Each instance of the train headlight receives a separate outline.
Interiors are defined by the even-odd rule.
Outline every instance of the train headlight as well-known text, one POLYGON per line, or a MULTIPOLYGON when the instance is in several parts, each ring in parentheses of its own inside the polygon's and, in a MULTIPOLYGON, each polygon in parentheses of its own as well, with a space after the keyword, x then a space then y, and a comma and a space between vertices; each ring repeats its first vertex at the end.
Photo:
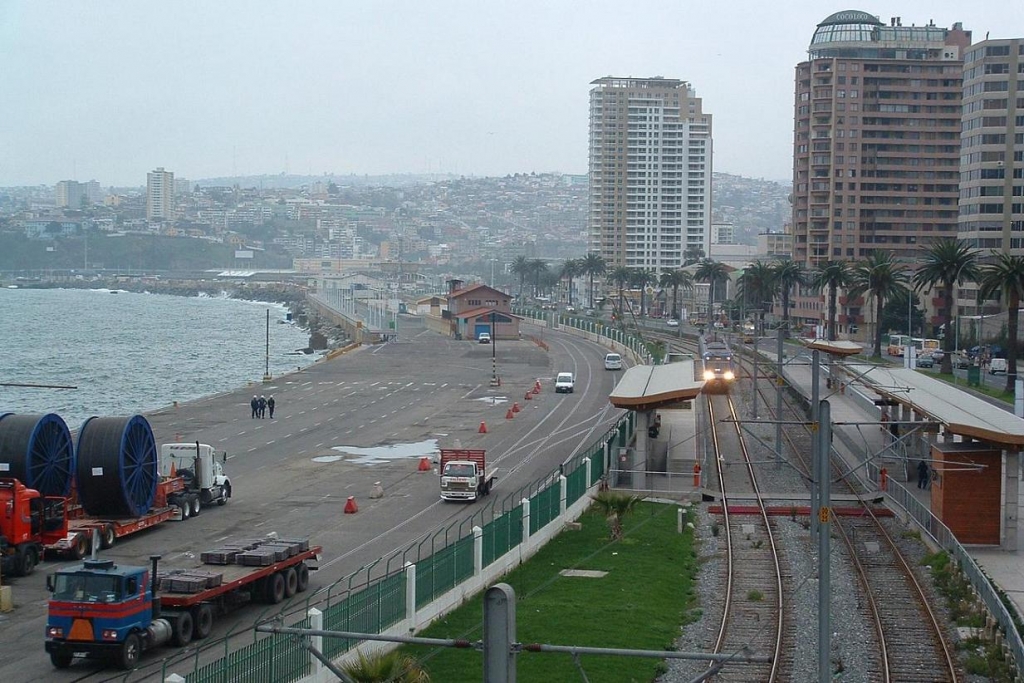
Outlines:
POLYGON ((727 371, 724 373, 724 377, 727 381, 731 381, 734 380, 735 376, 733 372, 731 371, 727 371))
POLYGON ((705 370, 703 374, 703 379, 706 381, 711 381, 715 379, 715 373, 711 370, 705 370))

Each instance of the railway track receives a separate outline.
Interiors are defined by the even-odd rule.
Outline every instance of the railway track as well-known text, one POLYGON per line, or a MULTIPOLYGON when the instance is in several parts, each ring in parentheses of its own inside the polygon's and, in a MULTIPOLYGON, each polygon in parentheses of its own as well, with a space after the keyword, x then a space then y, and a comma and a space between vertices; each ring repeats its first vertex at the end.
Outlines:
POLYGON ((736 467, 720 456, 715 458, 717 474, 722 487, 722 528, 725 534, 726 572, 723 611, 714 648, 714 653, 739 653, 745 650, 752 654, 771 656, 771 662, 762 664, 724 665, 716 676, 717 680, 771 682, 778 680, 784 630, 784 596, 782 567, 771 521, 760 495, 753 467, 737 423, 733 422, 733 428, 720 429, 718 412, 722 411, 735 418, 735 407, 728 396, 714 396, 708 402, 710 431, 716 453, 734 452, 742 458, 742 467, 736 467), (758 515, 742 516, 730 514, 728 494, 734 492, 753 492, 760 511, 758 515))

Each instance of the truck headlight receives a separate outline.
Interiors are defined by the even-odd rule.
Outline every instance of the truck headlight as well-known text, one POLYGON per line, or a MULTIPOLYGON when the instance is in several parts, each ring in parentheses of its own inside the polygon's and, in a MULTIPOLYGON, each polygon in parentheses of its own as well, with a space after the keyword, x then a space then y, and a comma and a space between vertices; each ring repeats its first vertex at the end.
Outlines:
POLYGON ((47 637, 59 639, 63 638, 63 629, 60 627, 52 626, 48 626, 47 631, 47 637))
POLYGON ((703 379, 706 381, 710 381, 714 380, 715 376, 714 372, 711 370, 705 370, 703 374, 703 379))

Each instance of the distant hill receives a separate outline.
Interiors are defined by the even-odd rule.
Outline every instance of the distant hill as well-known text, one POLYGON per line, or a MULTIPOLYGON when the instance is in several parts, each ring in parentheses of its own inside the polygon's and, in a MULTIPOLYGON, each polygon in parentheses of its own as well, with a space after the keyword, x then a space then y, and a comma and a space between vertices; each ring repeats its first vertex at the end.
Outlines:
POLYGON ((769 231, 781 231, 784 225, 791 221, 791 207, 789 199, 792 189, 791 184, 721 173, 713 173, 712 215, 714 223, 731 223, 735 225, 737 242, 741 244, 756 244, 758 234, 769 231))
POLYGON ((297 189, 317 183, 334 183, 340 187, 405 187, 425 183, 447 180, 459 177, 446 174, 412 174, 366 175, 349 174, 343 175, 327 174, 317 175, 282 174, 270 174, 190 179, 191 185, 230 187, 237 185, 242 188, 261 187, 265 189, 297 189))

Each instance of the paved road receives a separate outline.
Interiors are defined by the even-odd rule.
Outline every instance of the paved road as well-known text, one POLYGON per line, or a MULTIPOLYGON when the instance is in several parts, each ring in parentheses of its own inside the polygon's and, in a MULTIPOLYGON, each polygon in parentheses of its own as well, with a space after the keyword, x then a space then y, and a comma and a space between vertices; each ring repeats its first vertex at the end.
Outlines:
MULTIPOLYGON (((124 564, 144 563, 151 553, 170 558, 211 548, 224 538, 278 533, 285 536, 306 535, 324 548, 320 571, 311 575, 313 588, 323 588, 381 557, 412 546, 444 524, 456 524, 486 506, 439 502, 435 475, 417 472, 418 454, 367 464, 350 455, 333 462, 314 462, 314 458, 339 455, 338 446, 375 448, 437 440, 439 446, 485 447, 501 471, 491 502, 496 502, 553 470, 559 463, 592 443, 620 414, 606 400, 620 374, 603 370, 604 348, 548 329, 542 334, 549 351, 530 341, 498 341, 496 347, 442 337, 427 330, 414 316, 402 316, 400 341, 363 349, 279 378, 267 385, 246 388, 149 415, 158 442, 199 440, 230 452, 228 464, 236 495, 225 507, 215 507, 186 522, 172 522, 128 540, 101 554, 124 564), (275 420, 251 420, 248 402, 254 390, 276 396, 277 411, 275 420), (551 379, 558 371, 574 371, 577 377, 575 394, 553 394, 551 379), (490 389, 493 348, 504 385, 490 389), (355 516, 341 513, 347 496, 355 496, 360 510, 355 516), (527 403, 522 396, 540 377, 543 391, 527 403), (376 480, 382 483, 386 496, 376 501, 368 497, 376 480), (512 420, 504 419, 512 400, 524 409, 512 420), (477 434, 480 421, 487 421, 488 434, 477 434)), ((94 664, 78 661, 67 671, 55 672, 43 651, 46 600, 45 575, 59 565, 46 561, 32 577, 14 579, 16 611, 0 617, 0 679, 7 683, 38 680, 72 681, 98 670, 94 664)), ((264 613, 264 606, 251 606, 218 620, 213 637, 244 630, 264 613)), ((143 668, 159 670, 159 659, 179 651, 163 649, 144 655, 143 668)), ((104 680, 115 673, 103 670, 89 680, 104 680)))

